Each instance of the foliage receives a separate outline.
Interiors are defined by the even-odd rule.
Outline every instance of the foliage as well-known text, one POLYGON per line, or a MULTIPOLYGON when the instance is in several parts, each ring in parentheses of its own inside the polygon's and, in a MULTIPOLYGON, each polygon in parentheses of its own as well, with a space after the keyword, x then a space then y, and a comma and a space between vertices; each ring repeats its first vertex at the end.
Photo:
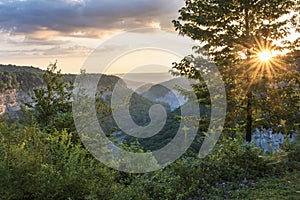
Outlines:
POLYGON ((232 191, 231 197, 235 199, 272 199, 295 200, 299 199, 300 193, 300 184, 299 179, 300 181, 299 171, 297 172, 289 173, 284 175, 283 177, 273 178, 269 178, 263 179, 256 183, 250 185, 249 187, 240 189, 236 191, 232 191))
MULTIPOLYGON (((112 199, 213 199, 227 198, 234 199, 248 198, 248 192, 254 197, 263 195, 262 193, 252 192, 253 187, 268 190, 267 196, 276 197, 275 190, 282 194, 285 187, 280 181, 292 180, 289 194, 299 190, 293 177, 288 178, 290 172, 299 173, 300 154, 299 141, 292 144, 286 144, 285 151, 274 154, 269 154, 249 144, 245 144, 240 134, 234 140, 223 136, 211 154, 203 159, 187 154, 164 169, 146 174, 133 174, 115 171, 101 164, 92 157, 82 145, 72 141, 72 134, 64 130, 60 131, 46 132, 34 125, 7 124, 3 121, 0 125, 0 174, 1 178, 0 187, 0 196, 4 199, 112 199), (274 179, 278 180, 278 184, 271 186, 274 179)), ((143 152, 138 143, 134 143, 130 146, 122 145, 126 150, 136 152, 143 152)))
MULTIPOLYGON (((176 109, 175 111, 167 113, 167 118, 165 126, 164 126, 160 132, 149 138, 142 139, 142 138, 137 139, 133 137, 129 136, 125 137, 126 142, 130 144, 132 142, 136 140, 138 140, 144 150, 152 150, 150 151, 156 150, 161 148, 170 142, 173 138, 177 132, 179 127, 179 119, 176 119, 176 116, 180 114, 180 109, 176 109)), ((147 116, 145 112, 146 111, 148 112, 149 108, 152 104, 148 105, 146 106, 148 107, 140 107, 140 109, 134 110, 136 114, 135 117, 138 116, 141 118, 146 118, 143 116, 147 116), (137 112, 141 109, 143 109, 143 112, 137 112), (143 115, 140 114, 143 113, 143 115)), ((134 106, 137 108, 140 105, 138 104, 134 106)))
POLYGON ((59 70, 57 72, 57 63, 55 62, 54 64, 50 64, 43 76, 46 87, 38 88, 34 89, 34 95, 32 104, 29 106, 34 108, 34 114, 39 125, 47 129, 52 130, 56 129, 58 130, 69 129, 69 131, 74 131, 75 129, 72 118, 71 109, 72 86, 71 83, 65 82, 59 70))
MULTIPOLYGON (((299 176, 300 152, 299 139, 292 144, 286 143, 283 147, 281 152, 270 154, 244 141, 242 133, 237 125, 232 129, 235 135, 225 134, 220 139, 212 152, 205 159, 198 159, 197 154, 197 149, 203 138, 198 137, 199 142, 195 142, 185 155, 164 169, 146 174, 133 174, 116 171, 104 166, 99 162, 79 143, 73 140, 72 119, 65 115, 70 113, 70 87, 56 68, 56 62, 44 73, 46 88, 36 89, 35 107, 37 112, 28 122, 21 124, 13 124, 5 122, 6 119, 1 119, 0 126, 0 199, 117 199, 154 199, 248 199, 275 198, 297 199, 299 190, 299 176)), ((282 110, 273 108, 266 104, 270 99, 259 102, 272 112, 281 112, 277 119, 266 118, 265 126, 274 124, 276 120, 283 119, 281 128, 291 129, 293 123, 297 121, 297 117, 283 112, 287 111, 295 113, 292 109, 299 101, 294 85, 298 81, 296 75, 292 82, 287 76, 286 84, 270 85, 270 90, 278 87, 288 87, 281 95, 283 99, 287 98, 282 110)), ((178 121, 174 117, 181 114, 178 109, 168 114, 168 124, 158 136, 147 141, 134 142, 129 140, 127 144, 119 144, 124 150, 143 153, 144 149, 158 148, 165 145, 177 131, 178 121)), ((135 104, 131 114, 136 122, 142 124, 147 123, 147 111, 153 102, 147 102, 143 105, 144 100, 135 94, 130 103, 135 104)), ((199 101, 205 105, 210 103, 205 96, 207 90, 204 84, 195 85, 199 101)), ((111 114, 111 110, 104 106, 106 102, 99 98, 96 106, 99 113, 111 114)), ((108 85, 99 86, 99 91, 110 84, 114 77, 109 77, 105 80, 108 85)), ((104 123, 110 117, 98 119, 104 123)), ((107 127, 111 127, 114 122, 108 121, 107 127)), ((146 157, 142 162, 150 162, 146 157)), ((276 96, 267 95, 272 99, 276 96)), ((279 80, 283 80, 280 76, 279 80)))
POLYGON ((31 67, 27 67, 23 66, 23 67, 12 65, 0 65, 0 89, 2 92, 9 89, 18 89, 26 92, 30 91, 33 87, 39 86, 43 84, 42 76, 44 72, 40 69, 31 67))
POLYGON ((0 70, 0 92, 4 92, 8 90, 15 89, 19 87, 19 85, 16 79, 16 75, 8 72, 1 72, 0 70))
MULTIPOLYGON (((252 130, 255 127, 267 126, 276 128, 280 124, 280 120, 288 121, 287 116, 291 116, 292 120, 299 119, 299 104, 295 103, 299 100, 299 73, 295 69, 291 69, 290 66, 296 66, 295 60, 299 46, 299 37, 294 41, 289 41, 287 37, 295 27, 299 31, 296 26, 299 13, 297 9, 296 1, 292 0, 264 1, 252 0, 246 1, 242 0, 234 1, 216 0, 218 1, 202 0, 186 0, 184 7, 179 10, 180 16, 178 19, 173 21, 176 29, 180 34, 185 35, 201 43, 201 45, 194 47, 198 57, 189 56, 178 63, 175 63, 174 67, 180 74, 199 81, 199 87, 194 87, 195 91, 203 95, 208 94, 204 86, 203 92, 203 81, 198 70, 203 70, 207 64, 205 61, 209 57, 218 67, 223 77, 227 94, 228 109, 226 123, 226 127, 228 131, 236 127, 237 122, 246 130, 246 140, 250 143, 252 130), (265 50, 275 51, 288 51, 290 53, 283 56, 279 55, 274 56, 271 61, 263 62, 258 58, 258 53, 265 50), (281 17, 291 12, 291 10, 295 12, 284 19, 281 17), (279 107, 278 102, 286 103, 288 106, 279 107), (274 101, 274 96, 279 100, 274 101), (289 95, 292 90, 293 95, 289 95)), ((291 131, 294 127, 290 127, 291 123, 285 127, 285 132, 291 131)))
POLYGON ((48 134, 42 132, 34 126, 15 130, 15 127, 6 125, 5 123, 0 123, 1 128, 0 135, 1 143, 0 150, 1 154, 0 167, 1 181, 0 194, 1 198, 6 199, 86 199, 90 198, 95 199, 110 199, 115 189, 114 172, 102 166, 93 159, 81 145, 72 143, 70 134, 65 131, 48 134))
POLYGON ((287 148, 288 147, 285 151, 287 155, 285 161, 285 168, 289 170, 290 171, 300 171, 300 153, 299 155, 300 150, 299 137, 297 134, 296 142, 295 142, 291 144, 287 144, 287 148))

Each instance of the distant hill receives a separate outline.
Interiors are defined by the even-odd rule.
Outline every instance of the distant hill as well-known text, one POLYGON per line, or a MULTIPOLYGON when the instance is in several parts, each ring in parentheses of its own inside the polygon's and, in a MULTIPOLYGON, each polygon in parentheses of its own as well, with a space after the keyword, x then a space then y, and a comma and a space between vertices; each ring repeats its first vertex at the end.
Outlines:
POLYGON ((43 81, 43 70, 37 68, 24 66, 21 67, 13 65, 0 65, 0 91, 3 92, 7 90, 16 89, 27 91, 34 87, 41 85, 42 85, 43 81))
MULTIPOLYGON (((43 75, 45 71, 45 70, 30 66, 4 65, 0 64, 0 91, 3 92, 7 90, 14 89, 16 89, 22 91, 27 91, 31 90, 36 87, 39 87, 44 85, 43 75)), ((116 76, 110 75, 102 75, 100 84, 102 84, 102 87, 106 87, 114 84, 121 79, 116 76)), ((62 74, 63 76, 64 81, 69 82, 73 84, 77 74, 62 74)))
POLYGON ((9 64, 7 65, 0 64, 0 69, 1 71, 14 72, 22 72, 39 73, 43 73, 43 70, 42 69, 31 66, 18 66, 9 64))

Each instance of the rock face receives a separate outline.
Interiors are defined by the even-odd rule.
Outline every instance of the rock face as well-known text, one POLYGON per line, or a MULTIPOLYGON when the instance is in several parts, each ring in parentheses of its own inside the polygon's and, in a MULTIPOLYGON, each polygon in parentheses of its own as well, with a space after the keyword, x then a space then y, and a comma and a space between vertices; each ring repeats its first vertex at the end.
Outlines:
POLYGON ((170 106, 170 110, 172 111, 179 107, 183 105, 188 101, 184 96, 180 95, 181 94, 177 91, 174 90, 170 91, 163 96, 158 98, 153 99, 154 102, 158 102, 168 104, 170 106))
POLYGON ((13 106, 15 104, 16 96, 16 90, 11 90, 4 92, 0 94, 0 114, 2 115, 6 112, 7 108, 8 107, 13 106))
MULTIPOLYGON (((149 90, 143 93, 142 96, 154 102, 165 104, 169 106, 171 111, 176 110, 174 109, 178 108, 183 105, 188 101, 188 99, 181 95, 180 92, 174 89, 167 89, 173 87, 167 85, 171 85, 173 80, 171 80, 172 81, 170 81, 152 86, 149 90)), ((174 79, 175 82, 177 80, 175 79, 174 79)))
MULTIPOLYGON (((287 138, 281 133, 272 133, 274 132, 270 129, 260 129, 262 130, 256 129, 254 133, 252 135, 252 141, 250 141, 256 145, 256 146, 260 147, 269 152, 273 152, 280 151, 281 147, 280 149, 281 146, 287 138)), ((292 136, 288 136, 288 139, 292 142, 295 140, 294 135, 290 135, 292 136)))
POLYGON ((19 119, 21 112, 21 107, 24 103, 28 103, 32 101, 33 92, 33 88, 37 88, 43 86, 43 77, 44 71, 38 68, 30 67, 26 66, 4 65, 0 65, 0 83, 1 81, 0 88, 0 115, 9 115, 10 117, 19 119))
POLYGON ((32 101, 33 91, 34 90, 27 91, 23 91, 15 89, 10 89, 12 90, 8 90, 2 93, 0 93, 0 115, 8 114, 10 117, 17 118, 18 120, 18 112, 22 111, 21 110, 21 106, 25 103, 29 103, 32 101))

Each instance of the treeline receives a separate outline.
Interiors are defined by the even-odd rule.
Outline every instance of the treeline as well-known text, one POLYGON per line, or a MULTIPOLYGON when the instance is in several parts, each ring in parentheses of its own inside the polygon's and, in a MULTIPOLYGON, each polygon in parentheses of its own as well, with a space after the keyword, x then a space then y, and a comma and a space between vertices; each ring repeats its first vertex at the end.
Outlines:
POLYGON ((0 65, 0 80, 2 84, 0 84, 0 91, 4 92, 4 91, 12 89, 17 89, 25 91, 27 91, 37 86, 39 86, 43 84, 43 71, 37 68, 32 67, 9 65, 0 65))
MULTIPOLYGON (((4 91, 10 89, 19 89, 25 91, 31 90, 34 88, 38 86, 42 86, 46 84, 44 80, 44 75, 47 70, 42 70, 38 68, 30 66, 26 66, 6 65, 0 64, 0 91, 4 91)), ((118 81, 121 80, 117 77, 112 75, 102 75, 101 78, 101 87, 107 87, 113 85, 118 81)), ((77 74, 65 74, 61 73, 64 82, 73 83, 75 79, 77 74)), ((58 63, 53 63, 56 64, 58 63)), ((54 64, 49 64, 52 65, 54 64)))
MULTIPOLYGON (((26 66, 6 65, 0 64, 0 81, 2 81, 2 84, 0 85, 0 89, 2 92, 6 90, 12 89, 16 89, 21 90, 26 92, 33 89, 33 88, 38 87, 44 86, 45 84, 43 76, 46 70, 42 70, 38 68, 30 66, 26 66)), ((63 80, 66 82, 72 82, 74 81, 76 76, 73 74, 63 74, 63 80)))

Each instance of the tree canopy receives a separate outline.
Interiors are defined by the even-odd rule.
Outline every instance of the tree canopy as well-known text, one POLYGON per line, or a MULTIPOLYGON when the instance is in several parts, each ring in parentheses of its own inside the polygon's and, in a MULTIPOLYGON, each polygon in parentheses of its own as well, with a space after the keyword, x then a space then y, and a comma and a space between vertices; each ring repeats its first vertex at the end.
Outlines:
MULTIPOLYGON (((222 75, 226 86, 228 103, 229 107, 227 115, 227 127, 231 128, 238 123, 246 127, 246 140, 251 142, 251 133, 256 121, 260 119, 274 118, 264 105, 257 102, 266 102, 274 104, 270 99, 272 95, 277 97, 279 102, 289 101, 290 103, 295 101, 295 95, 299 101, 299 72, 297 73, 289 68, 295 65, 297 50, 299 47, 299 38, 291 42, 288 37, 293 31, 299 31, 297 24, 297 20, 299 20, 299 10, 297 10, 297 2, 293 0, 277 0, 273 1, 261 0, 234 0, 230 1, 220 0, 213 1, 207 0, 186 0, 184 7, 179 10, 180 16, 178 19, 173 21, 177 31, 181 34, 190 37, 194 40, 199 41, 200 45, 195 48, 197 53, 201 53, 206 52, 218 67, 222 75), (293 90, 293 95, 282 95, 284 91, 293 90)), ((187 75, 195 74, 193 68, 200 69, 201 66, 195 65, 197 58, 186 59, 182 62, 175 65, 175 68, 187 75)), ((277 110, 275 106, 268 109, 272 109, 272 114, 278 115, 276 123, 267 123, 275 127, 279 124, 280 114, 289 112, 290 109, 277 110)), ((289 115, 298 115, 299 104, 288 104, 295 110, 289 115)), ((199 73, 191 77, 197 79, 201 79, 199 73)), ((287 115, 283 120, 287 120, 287 115)))

